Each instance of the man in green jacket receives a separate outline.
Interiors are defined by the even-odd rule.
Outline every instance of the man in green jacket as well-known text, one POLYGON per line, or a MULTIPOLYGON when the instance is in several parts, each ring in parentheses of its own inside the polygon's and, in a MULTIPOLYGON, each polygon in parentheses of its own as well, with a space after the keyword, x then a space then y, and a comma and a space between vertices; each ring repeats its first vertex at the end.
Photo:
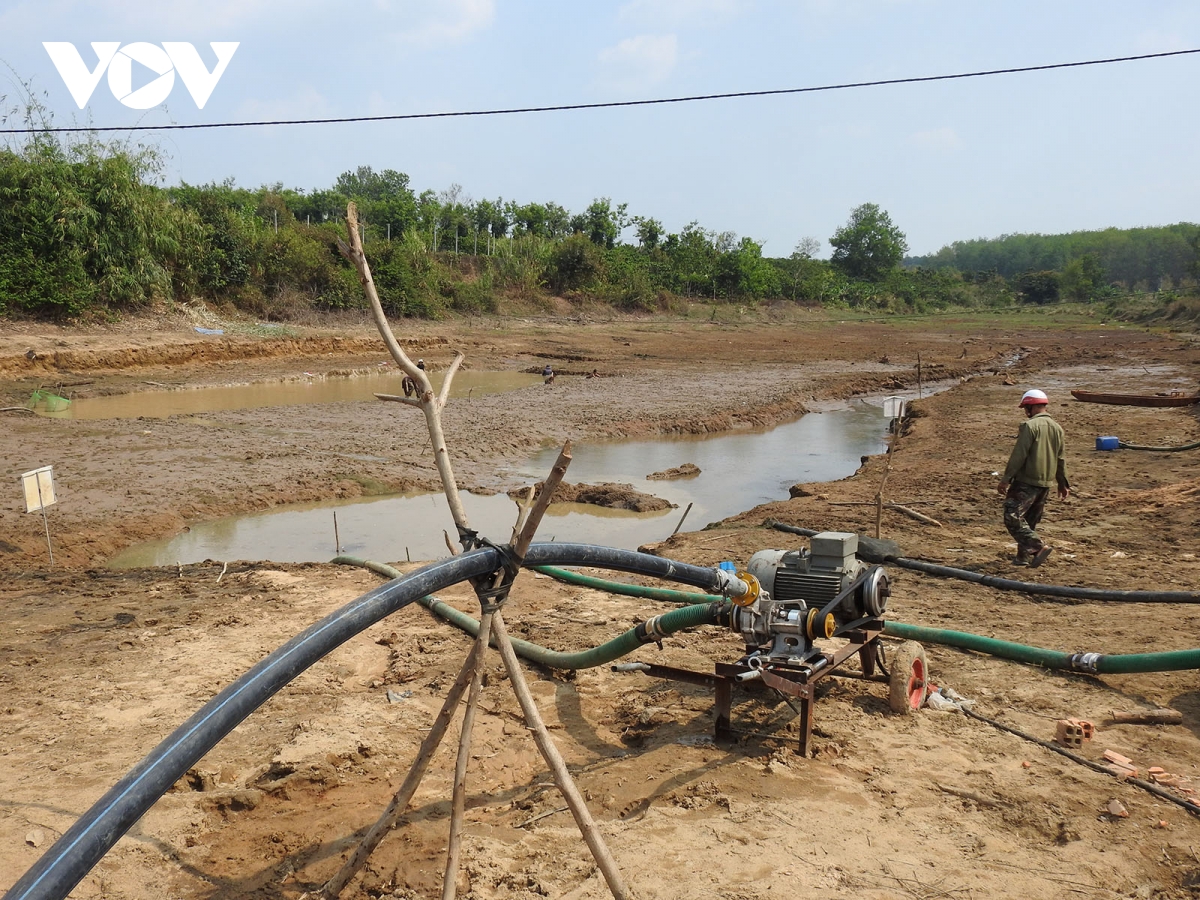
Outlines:
POLYGON ((1064 461, 1064 436, 1062 428, 1047 414, 1048 397, 1042 390, 1026 391, 1020 402, 1028 419, 1020 425, 1019 435, 998 488, 1000 494, 1005 495, 1004 524, 1017 543, 1017 555, 1012 561, 1014 565, 1037 567, 1043 563, 1053 549, 1036 534, 1050 488, 1056 484, 1059 498, 1065 500, 1070 492, 1064 461))

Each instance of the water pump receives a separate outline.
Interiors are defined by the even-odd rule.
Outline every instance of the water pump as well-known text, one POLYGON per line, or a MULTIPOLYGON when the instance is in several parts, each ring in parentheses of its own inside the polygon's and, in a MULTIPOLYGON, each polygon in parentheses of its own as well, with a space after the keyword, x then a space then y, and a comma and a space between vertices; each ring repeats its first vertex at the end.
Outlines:
POLYGON ((759 551, 752 556, 746 570, 757 582, 760 590, 746 598, 746 605, 734 605, 730 626, 745 640, 748 664, 755 668, 764 663, 804 666, 822 654, 813 642, 882 617, 891 590, 885 569, 857 560, 858 536, 852 533, 825 532, 812 537, 809 549, 759 551))

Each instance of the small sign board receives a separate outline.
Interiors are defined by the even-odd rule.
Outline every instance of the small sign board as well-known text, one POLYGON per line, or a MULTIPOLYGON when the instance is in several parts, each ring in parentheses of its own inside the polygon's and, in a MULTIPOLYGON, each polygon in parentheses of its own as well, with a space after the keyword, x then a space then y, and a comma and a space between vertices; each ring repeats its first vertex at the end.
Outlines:
POLYGON ((20 475, 21 479, 27 513, 35 512, 57 503, 56 499, 52 469, 50 465, 20 475))
POLYGON ((903 417, 905 399, 898 396, 884 398, 883 405, 884 413, 885 417, 892 419, 903 417))

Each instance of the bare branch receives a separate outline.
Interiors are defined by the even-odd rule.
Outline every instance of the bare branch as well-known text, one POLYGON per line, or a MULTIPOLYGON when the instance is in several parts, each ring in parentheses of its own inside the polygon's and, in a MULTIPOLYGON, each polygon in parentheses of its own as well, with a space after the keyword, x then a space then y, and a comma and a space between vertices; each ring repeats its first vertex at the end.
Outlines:
POLYGON ((469 523, 459 495, 440 419, 441 406, 436 399, 426 372, 411 361, 396 339, 386 318, 372 277, 359 234, 356 203, 348 202, 346 222, 349 245, 339 239, 338 248, 357 270, 380 334, 391 355, 398 365, 419 386, 419 404, 425 416, 437 467, 452 517, 460 531, 469 529, 469 523))
POLYGON ((398 395, 375 393, 374 396, 381 401, 397 402, 412 406, 417 408, 421 408, 421 401, 417 399, 398 395))
POLYGON ((439 409, 444 408, 449 396, 452 381, 464 358, 463 354, 459 351, 455 351, 455 357, 444 377, 443 384, 437 401, 439 409))
POLYGON ((524 490, 522 500, 517 503, 518 509, 518 514, 513 526, 510 542, 515 542, 518 536, 522 531, 523 526, 529 514, 534 496, 534 485, 528 485, 524 490))

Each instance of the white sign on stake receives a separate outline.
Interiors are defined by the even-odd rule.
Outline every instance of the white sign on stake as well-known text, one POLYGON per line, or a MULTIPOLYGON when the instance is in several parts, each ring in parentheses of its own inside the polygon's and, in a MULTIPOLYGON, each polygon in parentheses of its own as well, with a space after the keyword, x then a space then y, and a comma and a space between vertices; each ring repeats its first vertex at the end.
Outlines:
POLYGON ((21 475, 27 513, 35 512, 56 503, 56 498, 53 480, 52 467, 46 466, 21 475))
POLYGON ((893 419, 902 417, 905 403, 904 398, 897 396, 884 398, 883 405, 884 413, 885 417, 893 419))
POLYGON ((27 513, 42 511, 51 566, 54 562, 47 517, 45 511, 47 507, 57 502, 54 485, 52 467, 47 466, 22 474, 21 478, 27 513))

